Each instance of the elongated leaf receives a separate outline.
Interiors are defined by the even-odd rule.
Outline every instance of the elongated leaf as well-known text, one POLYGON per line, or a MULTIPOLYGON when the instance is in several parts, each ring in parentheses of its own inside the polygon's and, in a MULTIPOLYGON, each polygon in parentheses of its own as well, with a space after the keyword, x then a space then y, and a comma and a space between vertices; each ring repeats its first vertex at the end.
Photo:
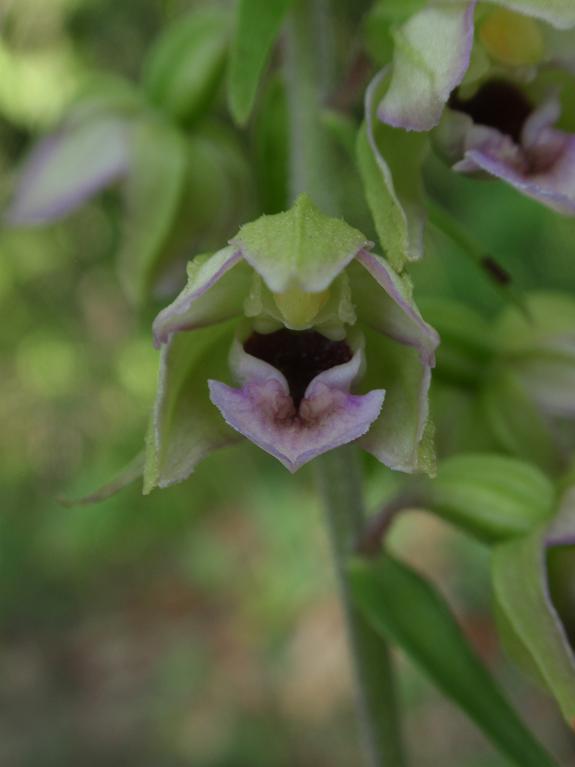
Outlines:
POLYGON ((575 726, 575 659, 559 617, 551 601, 548 589, 545 562, 545 527, 540 527, 528 536, 499 545, 494 551, 492 576, 496 603, 503 620, 502 633, 511 655, 522 665, 527 664, 527 669, 535 671, 536 678, 543 680, 549 691, 555 698, 570 726, 575 726))
POLYGON ((143 85, 153 102, 177 120, 188 125, 206 111, 218 89, 224 69, 229 37, 229 12, 218 8, 207 8, 196 11, 184 19, 178 18, 164 31, 144 64, 143 85))
POLYGON ((140 124, 135 132, 132 153, 131 170, 125 187, 126 207, 120 262, 121 273, 126 289, 133 301, 140 302, 151 289, 158 265, 171 232, 185 189, 186 176, 188 172, 188 155, 184 138, 172 127, 159 121, 148 121, 140 124))
POLYGON ((550 767, 557 764, 534 738, 528 728, 524 726, 513 709, 503 696, 498 686, 470 646, 445 602, 433 587, 413 570, 387 555, 383 555, 377 561, 353 559, 349 571, 352 595, 356 604, 377 632, 399 645, 433 680, 483 731, 498 749, 520 767, 550 767))
POLYGON ((247 120, 252 108, 261 74, 273 44, 278 34, 285 15, 292 0, 239 0, 236 30, 232 46, 228 86, 228 97, 230 109, 235 120, 241 124, 247 120))
POLYGON ((498 541, 527 534, 542 522, 551 518, 555 499, 553 485, 544 474, 531 464, 511 457, 494 454, 465 453, 449 458, 440 464, 437 478, 432 487, 432 510, 484 541, 498 541))

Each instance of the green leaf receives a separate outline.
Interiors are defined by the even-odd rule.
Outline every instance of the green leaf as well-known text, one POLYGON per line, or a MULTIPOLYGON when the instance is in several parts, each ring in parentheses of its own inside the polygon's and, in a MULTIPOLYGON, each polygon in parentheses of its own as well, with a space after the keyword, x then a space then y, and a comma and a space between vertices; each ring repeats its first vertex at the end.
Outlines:
POLYGON ((482 390, 479 403, 488 424, 498 444, 505 450, 518 457, 532 462, 546 471, 555 472, 561 465, 561 458, 550 428, 533 399, 528 395, 517 374, 511 370, 498 369, 490 374, 482 390))
POLYGON ((475 389, 495 351, 492 330, 489 324, 479 313, 462 303, 447 298, 429 297, 418 300, 418 304, 423 315, 428 323, 437 330, 442 340, 437 352, 437 368, 434 375, 439 376, 450 382, 467 385, 475 389))
POLYGON ((206 110, 220 83, 224 69, 230 32, 230 22, 229 13, 217 8, 210 8, 195 12, 187 18, 177 20, 167 28, 152 50, 146 62, 143 75, 143 85, 151 100, 177 120, 189 124, 206 110))
POLYGON ((392 128, 380 122, 376 114, 377 103, 388 84, 383 71, 371 83, 366 93, 366 121, 358 133, 357 146, 357 158, 366 197, 381 245, 389 261, 396 271, 401 271, 407 261, 415 261, 421 257, 423 250, 423 235, 426 216, 421 175, 421 168, 428 146, 427 136, 392 128))
POLYGON ((238 4, 237 25, 232 47, 228 83, 228 98, 230 109, 235 120, 240 124, 245 123, 251 112, 261 74, 273 44, 275 41, 292 0, 239 0, 238 4))
POLYGON ((552 483, 535 466, 513 458, 495 454, 469 454, 456 455, 440 464, 437 477, 431 488, 432 506, 433 511, 484 541, 497 541, 527 533, 544 520, 550 518, 553 512, 555 495, 552 483))
POLYGON ((494 593, 497 607, 503 619, 501 632, 509 653, 521 665, 535 671, 534 676, 543 681, 556 700, 567 722, 573 728, 575 721, 575 659, 562 625, 549 595, 545 561, 545 527, 540 527, 529 535, 497 546, 494 551, 492 572, 494 593))
POLYGON ((126 183, 124 225, 120 258, 120 271, 125 288, 133 301, 140 302, 147 296, 152 287, 158 264, 170 235, 184 194, 188 163, 186 144, 182 135, 168 125, 159 121, 146 121, 139 124, 135 130, 133 139, 131 169, 126 183))
POLYGON ((353 599, 373 628, 387 639, 396 642, 431 678, 483 731, 500 751, 519 767, 550 767, 557 764, 534 738, 528 728, 524 726, 511 706, 505 699, 496 683, 470 646, 444 600, 430 584, 415 572, 400 562, 384 554, 376 561, 353 559, 348 570, 353 599))

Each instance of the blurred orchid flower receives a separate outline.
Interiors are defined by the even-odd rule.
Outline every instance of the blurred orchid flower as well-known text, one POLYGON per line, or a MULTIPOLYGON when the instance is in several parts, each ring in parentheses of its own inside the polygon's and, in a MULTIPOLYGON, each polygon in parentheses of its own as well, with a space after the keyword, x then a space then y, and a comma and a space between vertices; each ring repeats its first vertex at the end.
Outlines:
POLYGON ((340 445, 356 441, 390 468, 405 471, 432 471, 433 458, 428 423, 428 392, 438 335, 422 318, 412 299, 409 283, 398 276, 383 259, 372 253, 364 235, 341 220, 327 217, 303 195, 288 212, 263 217, 242 227, 229 246, 212 255, 197 258, 190 264, 188 285, 175 301, 158 315, 154 323, 155 342, 162 348, 159 382, 147 446, 145 489, 184 480, 207 453, 245 437, 278 459, 292 472, 317 456, 340 445))
MULTIPOLYGON (((553 67, 573 72, 574 54, 575 4, 569 0, 493 0, 489 4, 476 1, 453 0, 449 2, 429 2, 396 30, 393 63, 377 105, 377 118, 388 126, 407 131, 432 132, 434 144, 457 172, 469 175, 488 175, 505 181, 524 194, 561 213, 575 215, 575 135, 555 127, 561 120, 561 104, 555 89, 543 94, 543 79, 553 67)), ((386 146, 379 146, 375 150, 386 157, 386 146)))

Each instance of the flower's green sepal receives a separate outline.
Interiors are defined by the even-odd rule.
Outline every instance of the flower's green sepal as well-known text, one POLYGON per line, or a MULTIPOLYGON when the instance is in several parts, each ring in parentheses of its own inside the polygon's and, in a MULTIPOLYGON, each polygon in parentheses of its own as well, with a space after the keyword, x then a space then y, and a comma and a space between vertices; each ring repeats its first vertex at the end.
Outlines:
POLYGON ((452 90, 463 80, 469 63, 474 34, 474 13, 476 1, 467 2, 461 1, 447 3, 429 4, 413 16, 403 25, 395 31, 395 50, 389 86, 378 108, 378 115, 382 121, 391 126, 411 131, 429 131, 438 124, 444 107, 452 90))
POLYGON ((206 379, 213 377, 226 380, 228 376, 229 328, 224 324, 200 330, 192 334, 176 333, 162 349, 156 399, 151 418, 146 445, 146 458, 144 472, 144 493, 148 493, 155 487, 165 487, 185 479, 192 473, 196 465, 212 451, 233 444, 242 438, 228 427, 210 400, 206 379))
POLYGON ((388 74, 384 69, 372 82, 366 92, 365 109, 366 119, 358 135, 357 154, 365 194, 383 251, 396 271, 401 271, 407 262, 418 260, 423 252, 423 236, 426 217, 421 176, 421 167, 428 148, 427 136, 407 133, 382 123, 377 119, 376 108, 388 84, 388 74))
POLYGON ((231 30, 231 14, 223 9, 210 8, 196 11, 186 18, 178 18, 165 30, 151 51, 145 65, 143 76, 143 86, 151 101, 177 122, 189 125, 205 113, 215 95, 222 80, 231 30))
POLYGON ((394 44, 393 31, 396 26, 403 23, 412 15, 420 11, 427 1, 425 0, 377 0, 364 18, 362 24, 362 35, 366 49, 372 59, 381 66, 387 65, 392 58, 394 44))
POLYGON ((348 263, 355 257, 359 250, 370 245, 363 234, 341 220, 327 216, 316 207, 307 195, 301 195, 291 209, 283 213, 262 217, 251 223, 244 225, 231 243, 241 250, 246 261, 258 272, 272 292, 280 293, 296 286, 305 292, 314 293, 324 291, 348 263))

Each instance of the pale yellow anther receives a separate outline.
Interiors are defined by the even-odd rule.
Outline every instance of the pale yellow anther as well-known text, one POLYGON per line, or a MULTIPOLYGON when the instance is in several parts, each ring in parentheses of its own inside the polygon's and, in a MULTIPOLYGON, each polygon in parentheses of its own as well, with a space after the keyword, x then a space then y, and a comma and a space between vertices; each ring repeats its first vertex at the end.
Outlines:
POLYGON ((329 298, 329 289, 319 292, 313 293, 305 292, 298 286, 293 286, 280 293, 273 293, 274 300, 284 319, 286 326, 294 330, 302 330, 310 327, 321 309, 329 298))
POLYGON ((509 66, 526 66, 535 64, 541 61, 544 55, 544 42, 542 33, 538 22, 532 18, 504 9, 496 9, 487 14, 482 23, 479 32, 479 38, 482 44, 491 57, 500 63, 509 66))

